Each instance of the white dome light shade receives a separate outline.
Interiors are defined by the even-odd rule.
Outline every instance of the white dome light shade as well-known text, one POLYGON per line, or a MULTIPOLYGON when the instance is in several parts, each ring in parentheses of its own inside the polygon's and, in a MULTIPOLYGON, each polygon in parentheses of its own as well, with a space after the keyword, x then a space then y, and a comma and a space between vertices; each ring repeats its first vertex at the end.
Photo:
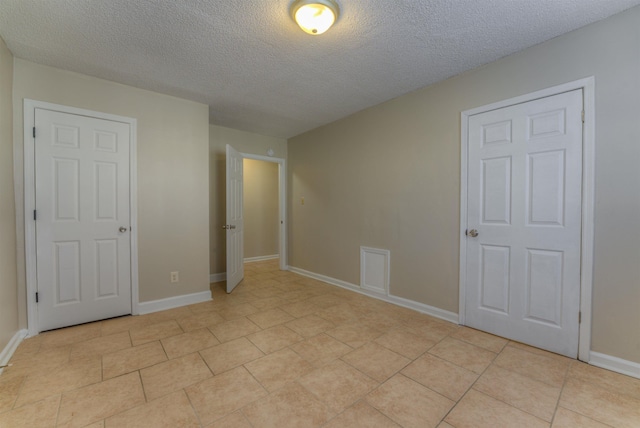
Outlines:
POLYGON ((292 16, 301 29, 307 33, 313 35, 320 35, 327 31, 334 23, 337 19, 339 14, 339 9, 337 4, 331 0, 296 0, 291 7, 291 12, 292 16))

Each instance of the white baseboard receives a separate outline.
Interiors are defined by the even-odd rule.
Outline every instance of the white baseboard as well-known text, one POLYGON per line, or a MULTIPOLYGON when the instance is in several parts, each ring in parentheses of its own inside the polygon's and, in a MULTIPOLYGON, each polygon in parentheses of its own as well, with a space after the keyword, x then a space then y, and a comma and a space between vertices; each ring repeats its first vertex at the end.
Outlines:
MULTIPOLYGON (((279 253, 274 255, 263 256, 257 257, 247 258, 243 259, 243 262, 246 263, 262 261, 270 260, 279 258, 279 253)), ((226 272, 221 272, 223 273, 210 274, 210 283, 214 283, 219 282, 226 281, 226 272)))
POLYGON ((391 303, 427 314, 431 316, 445 320, 455 324, 459 324, 459 318, 458 314, 435 307, 411 300, 392 295, 387 295, 385 300, 391 303))
MULTIPOLYGON (((22 329, 15 333, 14 335, 5 347, 0 353, 0 366, 4 366, 9 362, 15 351, 20 344, 23 340, 28 334, 28 330, 22 329)), ((3 369, 0 367, 0 374, 2 374, 3 369)))
POLYGON ((196 293, 178 296, 152 301, 139 303, 138 307, 138 311, 140 315, 171 309, 179 307, 204 302, 212 300, 211 291, 207 289, 207 291, 196 293))
POLYGON ((215 283, 219 282, 226 281, 226 272, 221 272, 223 273, 210 274, 210 283, 215 283))
POLYGON ((301 269, 295 267, 289 266, 288 270, 294 273, 322 281, 332 285, 358 292, 362 292, 362 294, 369 294, 371 293, 366 293, 357 286, 348 282, 340 280, 330 277, 301 269))
POLYGON ((640 364, 612 356, 591 351, 590 354, 589 364, 619 373, 640 379, 640 364))
POLYGON ((340 280, 294 267, 289 266, 289 271, 298 274, 322 281, 355 292, 400 306, 415 310, 422 313, 457 324, 458 324, 458 314, 417 302, 392 295, 387 295, 364 289, 356 285, 340 280))
POLYGON ((277 259, 279 258, 279 254, 274 254, 276 255, 258 256, 259 257, 244 258, 243 260, 245 263, 252 262, 264 261, 268 260, 277 259))

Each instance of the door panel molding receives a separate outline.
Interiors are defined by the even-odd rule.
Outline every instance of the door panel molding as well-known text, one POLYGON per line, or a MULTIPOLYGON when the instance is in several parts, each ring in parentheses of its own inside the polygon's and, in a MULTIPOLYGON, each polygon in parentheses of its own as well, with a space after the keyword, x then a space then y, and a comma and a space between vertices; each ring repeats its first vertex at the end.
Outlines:
MULTIPOLYGON (((129 194, 130 216, 130 248, 131 302, 132 314, 139 314, 139 285, 138 276, 137 197, 137 119, 72 107, 28 99, 24 99, 23 107, 24 121, 23 153, 24 183, 24 214, 25 236, 25 263, 26 277, 28 333, 30 337, 39 333, 39 324, 37 306, 35 300, 37 288, 36 255, 36 227, 34 219, 35 201, 36 196, 35 187, 35 150, 33 132, 35 124, 35 109, 41 109, 128 124, 130 133, 129 168, 129 182, 130 190, 129 194)), ((105 150, 110 147, 105 146, 105 150)))
MULTIPOLYGON (((468 186, 469 120, 471 116, 579 89, 582 89, 584 108, 582 172, 582 208, 580 291, 580 303, 581 321, 579 329, 578 359, 588 362, 590 358, 591 342, 593 269, 595 188, 595 77, 589 77, 483 106, 461 112, 461 178, 459 243, 460 247, 459 282, 459 308, 458 323, 465 324, 467 277, 466 271, 467 261, 467 253, 466 236, 468 212, 468 186)), ((487 135, 492 136, 493 141, 505 133, 489 132, 487 135)))

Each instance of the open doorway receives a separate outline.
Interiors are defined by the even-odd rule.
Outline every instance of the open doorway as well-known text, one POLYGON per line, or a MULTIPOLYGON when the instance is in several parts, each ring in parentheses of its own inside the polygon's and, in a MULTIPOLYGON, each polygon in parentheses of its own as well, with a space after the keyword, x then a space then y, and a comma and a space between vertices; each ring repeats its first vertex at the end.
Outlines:
MULTIPOLYGON (((269 232, 264 231, 258 233, 267 234, 271 234, 276 233, 277 251, 271 254, 262 248, 253 255, 247 251, 245 244, 244 260, 249 261, 265 260, 265 257, 275 257, 279 258, 279 268, 282 270, 288 270, 287 255, 286 216, 286 159, 251 154, 242 152, 243 164, 252 161, 260 162, 251 165, 257 165, 262 172, 259 174, 269 174, 270 184, 263 186, 253 186, 253 189, 249 190, 254 196, 259 195, 250 202, 244 198, 243 204, 249 204, 253 207, 256 201, 254 199, 260 198, 264 200, 266 204, 270 205, 270 210, 273 210, 273 203, 277 204, 276 214, 275 229, 269 229, 269 232), (276 172, 276 180, 273 182, 273 172, 276 172), (275 191, 272 190, 275 185, 275 191), (265 254, 256 254, 259 252, 265 254)), ((262 221, 266 223, 266 228, 271 228, 273 223, 270 219, 265 217, 262 221)), ((263 235, 260 240, 273 244, 274 240, 263 235)), ((247 173, 245 170, 243 180, 245 187, 247 184, 247 173)), ((245 205, 245 217, 248 213, 249 205, 245 205)), ((255 238, 248 237, 249 241, 250 240, 255 238)), ((244 243, 248 244, 247 239, 244 243)), ((252 233, 250 228, 249 234, 252 233)))
MULTIPOLYGON (((227 280, 228 269, 227 238, 228 231, 225 226, 234 222, 229 222, 227 218, 227 203, 226 196, 229 192, 227 188, 227 154, 221 150, 211 150, 210 155, 210 225, 211 229, 210 250, 210 283, 218 283, 227 280)), ((280 270, 287 270, 286 207, 286 159, 264 156, 247 153, 236 152, 240 161, 239 166, 243 167, 243 159, 262 161, 271 165, 275 165, 277 172, 277 192, 275 196, 278 210, 277 250, 271 253, 259 254, 265 256, 278 255, 277 263, 280 270)), ((258 257, 254 254, 245 256, 244 251, 244 238, 241 251, 234 255, 233 265, 243 265, 245 257, 258 257)), ((239 201, 243 201, 244 197, 240 196, 239 201)))
POLYGON ((243 195, 244 217, 244 262, 253 262, 279 258, 279 190, 278 163, 245 158, 243 162, 243 176, 244 190, 243 195))

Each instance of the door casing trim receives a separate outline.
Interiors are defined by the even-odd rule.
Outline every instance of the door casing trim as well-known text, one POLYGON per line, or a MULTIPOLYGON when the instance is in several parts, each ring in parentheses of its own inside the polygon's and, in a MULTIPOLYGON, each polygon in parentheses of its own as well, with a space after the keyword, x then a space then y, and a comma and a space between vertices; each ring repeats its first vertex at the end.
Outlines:
MULTIPOLYGON (((280 158, 270 157, 241 152, 243 159, 259 160, 278 164, 278 179, 279 177, 278 193, 279 221, 280 219, 279 232, 279 266, 280 270, 288 270, 287 243, 287 238, 286 199, 287 195, 286 190, 286 159, 280 158)), ((244 182, 244 174, 243 176, 243 184, 244 182)))
POLYGON ((34 296, 37 290, 36 263, 36 242, 35 223, 32 218, 35 207, 35 147, 32 129, 35 125, 35 109, 37 108, 125 123, 129 125, 130 133, 130 166, 129 175, 130 197, 130 223, 131 273, 131 310, 133 315, 138 315, 139 309, 138 253, 137 223, 137 119, 61 105, 29 99, 24 99, 23 109, 24 119, 24 214, 25 236, 25 259, 27 302, 27 321, 29 337, 39 334, 39 324, 37 308, 34 296))
POLYGON ((585 78, 494 103, 467 110, 461 112, 461 165, 460 225, 459 286, 459 324, 465 325, 466 293, 467 282, 466 273, 467 262, 466 245, 468 180, 468 123, 470 116, 579 89, 583 92, 584 121, 583 126, 582 192, 581 270, 580 275, 580 304, 581 320, 579 327, 578 359, 586 362, 590 361, 591 339, 594 238, 595 178, 595 76, 585 78))

